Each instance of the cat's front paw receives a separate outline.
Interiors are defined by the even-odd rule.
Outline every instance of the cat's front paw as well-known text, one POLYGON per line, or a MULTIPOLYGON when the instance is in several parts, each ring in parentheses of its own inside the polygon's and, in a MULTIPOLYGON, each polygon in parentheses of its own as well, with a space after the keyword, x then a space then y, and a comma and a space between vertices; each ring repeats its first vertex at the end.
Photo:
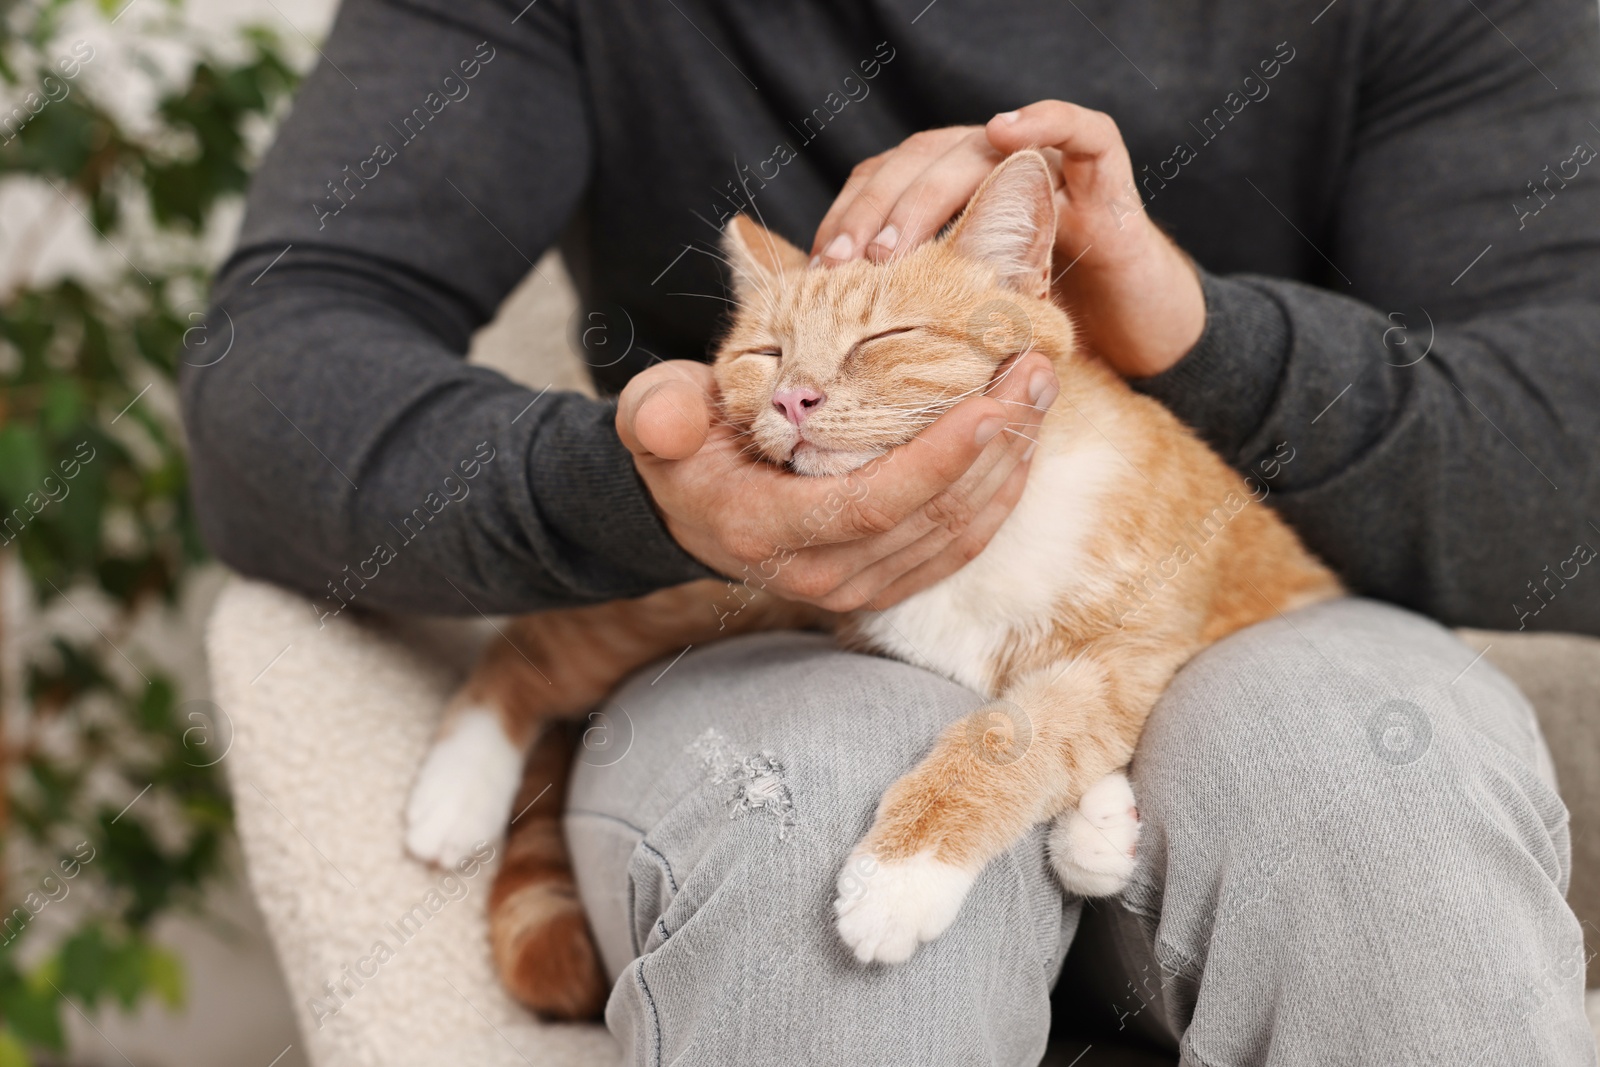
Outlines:
POLYGON ((1115 771, 1098 782, 1085 793, 1077 808, 1058 817, 1049 839, 1050 860, 1060 882, 1067 891, 1085 897, 1111 896, 1126 887, 1134 869, 1140 822, 1133 792, 1125 774, 1115 771))
POLYGON ((839 934, 861 962, 901 963, 910 957, 919 945, 940 935, 954 919, 976 876, 972 872, 936 859, 930 851, 899 860, 879 860, 865 846, 857 846, 838 877, 835 909, 839 934))
POLYGON ((482 709, 471 709, 460 715, 428 753, 410 796, 406 813, 405 847, 418 860, 448 866, 460 861, 480 842, 497 840, 504 832, 522 772, 524 754, 507 738, 496 713, 482 709))

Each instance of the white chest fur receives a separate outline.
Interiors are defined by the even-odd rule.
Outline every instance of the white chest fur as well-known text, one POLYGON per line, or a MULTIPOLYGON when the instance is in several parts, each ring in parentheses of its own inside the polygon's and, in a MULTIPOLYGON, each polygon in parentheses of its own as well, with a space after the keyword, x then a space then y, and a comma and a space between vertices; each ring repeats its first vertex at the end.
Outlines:
POLYGON ((884 612, 862 612, 857 621, 863 637, 880 652, 939 673, 987 696, 993 696, 997 655, 1012 641, 1046 635, 1056 608, 1086 581, 1083 549, 1097 524, 1106 492, 1126 471, 1126 461, 1098 434, 1063 448, 1060 439, 1044 438, 1019 504, 981 554, 954 575, 884 612))

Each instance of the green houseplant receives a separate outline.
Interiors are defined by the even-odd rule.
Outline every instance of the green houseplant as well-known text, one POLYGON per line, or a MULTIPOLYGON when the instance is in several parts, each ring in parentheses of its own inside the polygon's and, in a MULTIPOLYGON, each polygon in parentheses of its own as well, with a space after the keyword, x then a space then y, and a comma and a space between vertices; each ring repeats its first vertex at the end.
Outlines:
POLYGON ((204 556, 188 502, 183 439, 169 402, 179 361, 205 364, 220 345, 197 324, 221 210, 236 202, 265 131, 285 106, 296 75, 273 33, 256 28, 229 42, 201 42, 173 3, 132 10, 79 0, 0 2, 0 183, 30 192, 4 226, 9 254, 0 273, 0 646, 13 652, 0 662, 0 986, 0 1067, 66 1060, 65 1014, 115 1002, 130 1011, 152 996, 177 1008, 185 995, 182 963, 152 936, 152 922, 171 909, 196 905, 206 882, 221 873, 231 812, 219 769, 227 725, 202 702, 184 703, 173 678, 139 648, 140 619, 175 605, 204 556), (36 261, 67 228, 93 268, 43 278, 36 261), (112 64, 78 30, 115 23, 119 81, 99 78, 112 64), (127 94, 129 78, 158 102, 152 114, 128 118, 109 96, 127 94), (189 57, 172 73, 171 46, 176 39, 189 57))

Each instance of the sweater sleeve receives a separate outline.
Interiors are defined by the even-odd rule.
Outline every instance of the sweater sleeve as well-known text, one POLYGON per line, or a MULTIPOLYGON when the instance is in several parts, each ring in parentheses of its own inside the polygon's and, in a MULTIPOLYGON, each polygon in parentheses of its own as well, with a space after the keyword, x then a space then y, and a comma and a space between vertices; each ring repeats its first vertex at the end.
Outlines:
POLYGON ((326 612, 353 605, 441 613, 508 612, 636 594, 708 573, 668 536, 613 429, 613 406, 573 394, 532 392, 462 360, 473 330, 484 323, 571 218, 589 177, 591 144, 576 47, 559 0, 530 4, 489 0, 346 0, 318 64, 252 186, 238 247, 216 281, 205 347, 186 354, 181 383, 199 521, 210 547, 234 569, 313 594, 326 612))
POLYGON ((1594 473, 1600 433, 1600 49, 1596 8, 1589 0, 1480 0, 1474 5, 1381 4, 1347 27, 1352 53, 1364 56, 1342 174, 1301 176, 1300 184, 1271 189, 1240 182, 1240 197, 1255 198, 1262 227, 1295 226, 1321 276, 1318 286, 1253 275, 1202 275, 1209 321, 1195 349, 1166 373, 1134 383, 1195 427, 1236 466, 1267 477, 1280 511, 1356 591, 1408 606, 1455 625, 1600 632, 1600 480, 1594 473), (1316 188, 1331 181, 1335 190, 1324 210, 1316 188))

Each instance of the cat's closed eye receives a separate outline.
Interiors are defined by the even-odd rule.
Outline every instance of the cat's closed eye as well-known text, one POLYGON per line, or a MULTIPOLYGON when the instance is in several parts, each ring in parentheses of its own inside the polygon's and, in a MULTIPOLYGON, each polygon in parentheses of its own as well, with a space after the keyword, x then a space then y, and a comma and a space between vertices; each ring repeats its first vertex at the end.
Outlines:
POLYGON ((925 329, 921 326, 905 326, 885 330, 862 338, 854 343, 846 354, 846 358, 856 355, 862 347, 872 342, 925 329))
POLYGON ((861 344, 892 336, 908 333, 923 329, 925 327, 919 326, 905 326, 881 331, 875 334, 863 338, 856 344, 861 344))
POLYGON ((744 352, 736 357, 736 361, 751 358, 769 358, 781 361, 782 355, 781 349, 775 348, 768 348, 744 352))
POLYGON ((853 365, 854 360, 861 352, 864 347, 876 341, 923 330, 925 327, 917 325, 887 329, 862 338, 851 345, 845 355, 846 365, 853 365))

